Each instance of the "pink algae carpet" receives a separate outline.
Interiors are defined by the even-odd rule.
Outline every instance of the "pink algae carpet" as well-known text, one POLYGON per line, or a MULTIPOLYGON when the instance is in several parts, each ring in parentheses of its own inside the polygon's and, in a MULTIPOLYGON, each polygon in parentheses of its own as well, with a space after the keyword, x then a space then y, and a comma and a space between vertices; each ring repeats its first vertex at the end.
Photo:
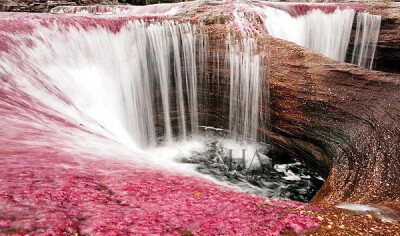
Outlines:
POLYGON ((135 168, 134 163, 106 160, 98 161, 89 159, 81 160, 49 150, 36 150, 32 148, 25 152, 11 153, 1 153, 0 164, 2 168, 0 175, 0 234, 33 234, 70 235, 76 233, 86 235, 99 234, 103 235, 144 234, 178 235, 182 234, 209 235, 225 234, 230 235, 276 235, 283 231, 302 232, 318 225, 316 220, 291 209, 297 207, 308 208, 312 207, 296 202, 274 200, 235 191, 200 178, 191 177, 145 168, 135 168))

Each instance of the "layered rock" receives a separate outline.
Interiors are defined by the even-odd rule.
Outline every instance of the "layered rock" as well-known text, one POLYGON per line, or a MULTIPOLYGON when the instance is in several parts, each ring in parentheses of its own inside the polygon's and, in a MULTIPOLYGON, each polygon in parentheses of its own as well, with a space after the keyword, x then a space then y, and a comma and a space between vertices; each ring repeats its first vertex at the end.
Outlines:
POLYGON ((271 131, 267 131, 267 135, 276 143, 307 161, 316 163, 317 168, 325 166, 331 167, 329 176, 324 186, 314 200, 333 204, 339 201, 353 201, 366 202, 396 199, 399 195, 400 186, 397 180, 400 176, 399 169, 399 119, 398 115, 400 103, 399 90, 400 76, 365 70, 348 64, 331 61, 307 50, 296 47, 290 48, 278 40, 268 39, 271 44, 271 62, 278 61, 280 63, 271 63, 270 76, 269 80, 270 90, 271 131))
POLYGON ((400 73, 400 8, 400 2, 387 3, 389 2, 380 2, 378 3, 367 3, 367 8, 371 13, 381 15, 382 17, 381 27, 377 47, 375 61, 376 59, 375 69, 378 70, 397 73, 400 73))

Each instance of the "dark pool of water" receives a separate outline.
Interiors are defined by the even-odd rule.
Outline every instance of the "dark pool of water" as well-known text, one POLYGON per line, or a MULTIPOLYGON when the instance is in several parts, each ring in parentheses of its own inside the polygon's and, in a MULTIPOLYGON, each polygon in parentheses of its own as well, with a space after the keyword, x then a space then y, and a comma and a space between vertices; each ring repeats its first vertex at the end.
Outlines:
MULTIPOLYGON (((314 171, 301 163, 288 157, 284 152, 273 146, 268 144, 263 144, 258 147, 258 155, 251 154, 251 160, 247 160, 245 166, 242 158, 230 158, 230 151, 223 145, 223 140, 216 138, 210 138, 205 151, 199 152, 179 160, 179 162, 196 164, 198 171, 204 174, 212 176, 220 181, 225 182, 238 187, 246 192, 268 197, 294 200, 302 202, 309 202, 320 188, 324 182, 323 178, 314 171)), ((232 150, 238 152, 242 150, 232 150)))

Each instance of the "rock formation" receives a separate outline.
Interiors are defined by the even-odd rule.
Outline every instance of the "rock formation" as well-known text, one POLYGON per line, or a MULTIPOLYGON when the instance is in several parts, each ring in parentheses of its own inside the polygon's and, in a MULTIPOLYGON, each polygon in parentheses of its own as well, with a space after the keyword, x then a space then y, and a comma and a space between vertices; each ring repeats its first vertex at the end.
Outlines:
POLYGON ((382 15, 382 20, 380 34, 377 46, 376 61, 376 65, 375 69, 378 70, 397 73, 400 73, 400 69, 398 65, 400 64, 400 2, 380 2, 378 3, 367 3, 367 10, 374 14, 382 15))
MULTIPOLYGON (((400 194, 400 136, 400 75, 364 69, 350 64, 334 61, 303 47, 265 35, 257 35, 258 45, 265 51, 267 62, 264 66, 264 78, 269 85, 269 106, 262 111, 265 117, 269 117, 269 123, 261 127, 260 131, 266 139, 318 170, 327 177, 326 182, 312 202, 321 204, 333 205, 339 202, 345 202, 397 204, 400 194)), ((221 62, 225 60, 224 56, 226 33, 233 31, 226 24, 228 10, 219 11, 222 7, 207 5, 207 12, 197 9, 187 13, 190 19, 196 13, 196 19, 205 21, 210 37, 210 52, 219 52, 221 62)), ((400 60, 396 53, 398 47, 396 35, 399 32, 392 29, 400 25, 394 23, 386 29, 383 27, 378 52, 381 56, 376 64, 391 70, 388 61, 400 60), (394 54, 387 58, 383 56, 384 47, 389 47, 394 54)), ((228 95, 206 92, 212 95, 213 107, 202 106, 200 111, 209 126, 226 127, 228 120, 226 111, 217 109, 227 106, 220 105, 228 95)), ((229 71, 218 70, 218 76, 214 65, 207 69, 210 78, 221 77, 217 80, 229 84, 229 71)), ((385 23, 390 21, 387 17, 392 15, 383 15, 385 23)), ((215 65, 215 59, 209 58, 210 63, 215 65)))

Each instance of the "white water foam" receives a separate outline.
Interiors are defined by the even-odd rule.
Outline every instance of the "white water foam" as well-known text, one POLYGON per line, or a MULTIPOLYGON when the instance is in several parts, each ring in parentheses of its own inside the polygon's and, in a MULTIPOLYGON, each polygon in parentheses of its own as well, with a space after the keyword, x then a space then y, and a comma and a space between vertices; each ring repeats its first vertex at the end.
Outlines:
MULTIPOLYGON (((207 56, 207 37, 203 34, 197 40, 195 27, 189 24, 177 24, 171 21, 149 24, 139 20, 128 21, 117 33, 99 25, 86 29, 76 26, 66 27, 55 22, 52 26, 37 26, 31 34, 20 34, 10 35, 16 46, 12 48, 13 56, 5 54, 0 58, 2 74, 9 74, 16 86, 57 113, 92 132, 124 145, 129 149, 113 153, 128 155, 133 151, 133 156, 143 156, 147 161, 141 161, 166 166, 180 166, 155 160, 162 158, 167 162, 178 156, 184 156, 203 147, 194 139, 188 139, 192 135, 196 135, 199 127, 197 97, 197 60, 204 64, 207 56), (179 111, 177 116, 179 133, 177 137, 173 137, 171 110, 172 104, 179 111), (156 140, 161 134, 166 143, 156 148, 156 140), (169 142, 174 139, 179 140, 179 144, 169 142), (162 127, 162 133, 158 132, 156 127, 162 127), (184 145, 178 149, 176 145, 184 145), (22 63, 23 67, 17 66, 22 63)), ((257 56, 248 52, 243 55, 235 51, 235 57, 239 56, 239 61, 233 60, 232 66, 239 66, 240 76, 248 82, 254 74, 245 72, 253 70, 243 57, 253 60, 257 63, 257 56)), ((79 150, 85 150, 85 143, 102 153, 102 147, 96 145, 94 140, 99 140, 83 132, 75 134, 77 139, 74 145, 82 146, 79 150)), ((248 110, 243 116, 254 113, 244 124, 257 122, 258 114, 248 110)), ((259 100, 256 92, 254 96, 246 95, 239 98, 259 100)), ((258 76, 253 78, 256 84, 262 79, 258 76)), ((65 145, 69 151, 73 151, 73 145, 65 145)), ((253 137, 257 127, 256 123, 252 128, 253 137)), ((247 101, 244 107, 249 107, 252 101, 247 101)), ((230 48, 237 48, 232 40, 230 48)), ((124 149, 119 144, 113 148, 124 149)), ((240 125, 232 123, 236 128, 240 125)), ((240 128, 243 132, 248 128, 240 128)), ((252 107, 257 111, 257 105, 252 107)), ((256 47, 254 41, 252 47, 256 47)), ((241 88, 235 87, 235 91, 241 88)))
MULTIPOLYGON (((190 60, 192 64, 188 65, 195 73, 196 68, 193 64, 192 59, 195 54, 194 48, 180 45, 194 45, 194 39, 185 35, 193 35, 190 25, 176 25, 171 22, 146 26, 142 21, 129 22, 118 34, 111 33, 107 30, 99 28, 88 30, 72 28, 62 33, 57 31, 44 28, 37 30, 35 34, 27 36, 24 40, 34 42, 36 46, 31 48, 23 48, 27 61, 44 73, 47 79, 43 81, 47 86, 55 88, 68 103, 61 101, 56 94, 40 88, 35 90, 34 81, 28 79, 20 81, 29 93, 34 93, 37 98, 47 103, 56 110, 62 112, 75 109, 85 117, 89 126, 94 126, 105 135, 110 135, 122 143, 142 147, 155 144, 156 140, 156 133, 154 116, 156 112, 153 100, 157 89, 161 95, 159 99, 164 123, 164 138, 167 142, 172 140, 172 130, 170 114, 170 102, 170 86, 171 80, 170 69, 173 65, 170 59, 171 54, 175 61, 190 60), (177 48, 182 48, 182 53, 179 51, 171 52, 172 44, 177 48)), ((179 98, 176 102, 183 110, 185 105, 182 95, 182 86, 188 86, 191 99, 186 105, 197 108, 197 101, 193 98, 196 94, 192 84, 196 83, 195 78, 185 75, 185 81, 178 83, 179 98)), ((179 64, 175 64, 175 71, 183 71, 179 64)), ((196 117, 195 108, 190 108, 192 117, 196 117)), ((187 132, 181 121, 183 133, 187 132)), ((180 119, 185 120, 183 112, 180 119)), ((196 125, 197 120, 191 121, 196 125)), ((180 76, 176 80, 183 80, 180 76)))

